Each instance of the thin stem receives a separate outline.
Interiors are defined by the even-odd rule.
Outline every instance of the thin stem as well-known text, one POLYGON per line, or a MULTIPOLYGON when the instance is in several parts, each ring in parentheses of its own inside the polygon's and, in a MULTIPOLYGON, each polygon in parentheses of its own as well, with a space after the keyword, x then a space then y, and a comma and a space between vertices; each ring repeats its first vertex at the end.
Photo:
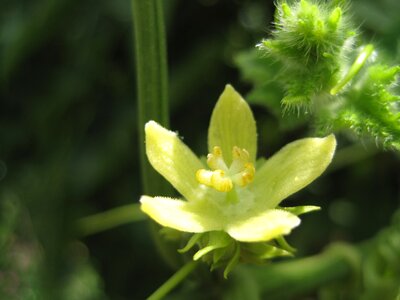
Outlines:
POLYGON ((194 271, 198 264, 198 262, 192 261, 185 265, 179 270, 169 279, 152 294, 146 299, 149 300, 157 300, 161 299, 167 295, 170 292, 179 284, 193 271, 194 271))
POLYGON ((328 250, 321 254, 301 259, 273 264, 267 267, 254 269, 254 274, 264 295, 268 295, 268 299, 281 299, 309 291, 333 281, 344 279, 355 275, 359 270, 360 265, 361 253, 358 249, 349 245, 341 244, 336 244, 331 246, 328 250))
POLYGON ((144 139, 144 124, 150 120, 156 121, 167 128, 169 122, 168 107, 168 84, 166 42, 163 13, 162 0, 132 0, 132 11, 134 30, 134 37, 136 58, 138 117, 139 139, 143 189, 145 193, 159 193, 165 191, 165 183, 157 173, 152 169, 147 160, 145 152, 144 139))
POLYGON ((103 231, 125 224, 133 222, 145 220, 146 216, 141 212, 139 204, 134 203, 136 204, 132 204, 119 207, 100 213, 83 218, 77 221, 77 231, 80 236, 85 236, 89 235, 103 231))

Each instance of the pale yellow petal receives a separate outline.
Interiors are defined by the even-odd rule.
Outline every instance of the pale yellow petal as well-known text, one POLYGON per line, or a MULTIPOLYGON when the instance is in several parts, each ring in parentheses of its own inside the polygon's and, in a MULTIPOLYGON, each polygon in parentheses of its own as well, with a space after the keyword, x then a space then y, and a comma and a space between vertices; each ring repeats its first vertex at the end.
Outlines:
POLYGON ((197 233, 218 230, 222 229, 222 219, 217 216, 218 212, 210 211, 200 205, 195 204, 177 199, 162 197, 156 197, 142 196, 140 200, 141 204, 141 210, 152 218, 156 222, 163 226, 175 229, 180 231, 197 233))
POLYGON ((208 135, 208 144, 209 152, 212 153, 214 147, 217 146, 221 147, 224 159, 228 166, 232 163, 232 150, 234 146, 245 149, 250 153, 250 162, 255 162, 257 147, 257 137, 255 121, 251 110, 248 104, 234 88, 230 85, 226 85, 225 89, 221 95, 213 111, 211 118, 208 135))
POLYGON ((146 153, 151 165, 165 178, 188 200, 196 200, 201 198, 204 190, 200 188, 195 176, 197 171, 204 167, 199 159, 179 138, 176 133, 168 130, 153 121, 149 121, 145 126, 146 142, 146 153))
POLYGON ((292 213, 278 209, 271 209, 252 216, 250 215, 246 216, 229 224, 226 229, 227 233, 236 240, 244 242, 255 242, 268 241, 283 235, 289 234, 293 228, 297 227, 300 223, 300 219, 292 213))
POLYGON ((290 143, 269 159, 257 170, 253 184, 252 189, 256 198, 257 205, 264 208, 275 208, 281 201, 309 184, 323 173, 332 160, 335 151, 336 141, 334 135, 330 135, 324 138, 306 138, 290 143))

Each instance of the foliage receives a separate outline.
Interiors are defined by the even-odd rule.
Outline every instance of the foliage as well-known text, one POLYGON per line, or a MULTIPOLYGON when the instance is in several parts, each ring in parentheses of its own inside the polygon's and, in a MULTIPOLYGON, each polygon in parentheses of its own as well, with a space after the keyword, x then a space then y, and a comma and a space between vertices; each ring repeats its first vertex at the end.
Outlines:
POLYGON ((284 112, 296 111, 300 114, 311 114, 315 131, 323 133, 348 129, 359 136, 367 136, 381 141, 383 145, 400 149, 400 123, 398 107, 399 96, 393 90, 400 67, 386 65, 385 60, 371 44, 358 46, 360 38, 357 38, 356 29, 349 20, 350 8, 339 1, 323 2, 315 2, 303 0, 289 5, 283 1, 279 2, 275 18, 275 27, 270 38, 259 43, 260 55, 253 52, 239 56, 237 60, 239 66, 243 71, 245 78, 255 84, 250 99, 256 97, 268 107, 277 107, 277 99, 273 95, 284 95, 281 102, 284 112), (269 69, 256 74, 253 67, 258 61, 262 64, 262 68, 269 69))
MULTIPOLYGON (((370 141, 362 143, 347 134, 351 122, 357 134, 376 138, 395 148, 398 133, 396 76, 398 59, 399 1, 354 0, 349 3, 330 1, 307 2, 312 6, 323 7, 322 23, 338 6, 341 11, 342 28, 349 28, 336 41, 350 41, 340 65, 332 64, 332 77, 314 78, 316 91, 307 90, 307 103, 294 113, 280 103, 290 85, 285 79, 279 54, 269 54, 254 47, 264 38, 276 38, 275 32, 268 33, 275 9, 273 1, 229 1, 223 0, 163 1, 168 47, 170 128, 174 128, 197 155, 207 153, 205 142, 208 118, 222 87, 231 82, 251 104, 258 128, 258 153, 266 158, 293 140, 335 130, 339 148, 329 168, 317 181, 287 199, 287 205, 305 205, 314 199, 320 199, 321 210, 303 219, 301 230, 294 230, 287 240, 298 248, 295 259, 289 258, 266 265, 251 267, 246 264, 237 265, 226 280, 217 272, 209 272, 208 266, 186 264, 191 257, 176 252, 185 246, 175 232, 169 232, 140 221, 147 217, 138 210, 140 196, 144 193, 141 181, 138 135, 144 128, 138 127, 137 94, 131 9, 130 1, 4 0, 0 5, 0 299, 144 299, 161 286, 182 266, 189 266, 180 285, 165 299, 281 299, 338 298, 371 299, 397 296, 398 268, 398 222, 389 220, 398 207, 398 152, 378 150, 370 141), (331 95, 330 90, 343 79, 366 45, 374 44, 372 53, 336 95, 331 95), (335 245, 338 240, 348 245, 340 250, 335 245), (240 71, 235 66, 235 56, 240 64, 240 71), (321 101, 320 110, 312 108, 321 101)), ((287 3, 294 13, 300 9, 294 0, 287 3)), ((325 50, 341 54, 337 49, 323 45, 325 50)), ((177 198, 177 193, 170 190, 165 195, 177 198)), ((309 69, 320 72, 319 67, 308 65, 309 69)), ((324 66, 331 68, 326 59, 324 66)))

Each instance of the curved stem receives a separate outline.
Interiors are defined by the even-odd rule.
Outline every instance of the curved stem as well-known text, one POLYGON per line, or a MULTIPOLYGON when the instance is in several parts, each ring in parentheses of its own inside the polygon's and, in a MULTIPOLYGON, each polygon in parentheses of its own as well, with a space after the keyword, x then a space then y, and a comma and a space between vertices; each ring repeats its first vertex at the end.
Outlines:
POLYGON ((146 215, 142 213, 140 209, 140 205, 135 203, 136 204, 132 204, 119 207, 103 212, 83 218, 78 220, 76 225, 77 227, 78 235, 82 236, 86 236, 113 228, 120 225, 126 224, 131 222, 140 221, 146 219, 146 215))
POLYGON ((134 30, 134 39, 136 55, 137 92, 138 110, 139 145, 140 151, 143 189, 145 193, 162 193, 165 189, 165 183, 161 178, 151 167, 146 158, 144 142, 144 124, 150 120, 154 120, 167 128, 169 122, 168 107, 168 84, 166 42, 163 13, 162 0, 132 0, 132 11, 134 30))
POLYGON ((258 268, 253 270, 256 279, 259 283, 262 293, 272 299, 280 299, 289 297, 304 292, 312 290, 327 283, 353 276, 359 272, 361 255, 361 251, 354 247, 344 244, 335 244, 321 254, 301 259, 274 264, 262 269, 258 268), (290 285, 290 289, 286 288, 290 285))
POLYGON ((152 294, 146 299, 149 300, 157 300, 161 299, 167 295, 170 292, 180 283, 193 271, 194 271, 198 264, 199 263, 195 261, 191 261, 185 265, 179 270, 169 279, 152 294))

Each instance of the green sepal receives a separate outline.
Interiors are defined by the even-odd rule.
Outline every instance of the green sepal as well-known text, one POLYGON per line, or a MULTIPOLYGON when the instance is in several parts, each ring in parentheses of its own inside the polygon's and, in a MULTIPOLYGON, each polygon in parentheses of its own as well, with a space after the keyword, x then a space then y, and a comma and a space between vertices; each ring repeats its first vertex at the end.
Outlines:
POLYGON ((252 256, 253 260, 255 258, 260 261, 263 261, 277 257, 288 256, 293 256, 292 252, 267 243, 255 243, 253 244, 246 244, 246 248, 245 248, 248 254, 250 254, 248 257, 252 256))
POLYGON ((221 260, 227 253, 227 249, 225 248, 219 248, 221 249, 216 249, 213 253, 212 261, 212 265, 214 265, 221 261, 221 260))
POLYGON ((294 253, 297 251, 296 248, 292 247, 286 240, 283 236, 279 236, 281 237, 276 238, 276 241, 281 248, 282 249, 287 251, 288 252, 293 254, 294 253))
POLYGON ((202 248, 194 254, 193 259, 196 260, 200 259, 202 257, 208 253, 214 250, 222 248, 225 248, 231 243, 232 239, 224 232, 220 231, 216 231, 214 232, 209 232, 208 235, 208 240, 206 246, 202 248))
POLYGON ((220 248, 224 247, 220 245, 210 245, 201 249, 194 254, 193 259, 193 260, 197 261, 198 260, 205 255, 214 250, 220 248))
POLYGON ((318 206, 307 205, 305 206, 286 207, 279 207, 282 209, 298 216, 299 215, 300 215, 311 212, 320 210, 322 208, 318 206))
POLYGON ((178 250, 179 253, 184 253, 190 250, 199 240, 202 237, 203 233, 196 233, 191 236, 191 237, 188 241, 186 245, 183 248, 179 249, 178 250))
POLYGON ((236 243, 235 246, 235 250, 234 254, 228 263, 223 273, 224 278, 227 279, 227 278, 229 274, 237 264, 238 264, 241 252, 240 243, 236 243))

